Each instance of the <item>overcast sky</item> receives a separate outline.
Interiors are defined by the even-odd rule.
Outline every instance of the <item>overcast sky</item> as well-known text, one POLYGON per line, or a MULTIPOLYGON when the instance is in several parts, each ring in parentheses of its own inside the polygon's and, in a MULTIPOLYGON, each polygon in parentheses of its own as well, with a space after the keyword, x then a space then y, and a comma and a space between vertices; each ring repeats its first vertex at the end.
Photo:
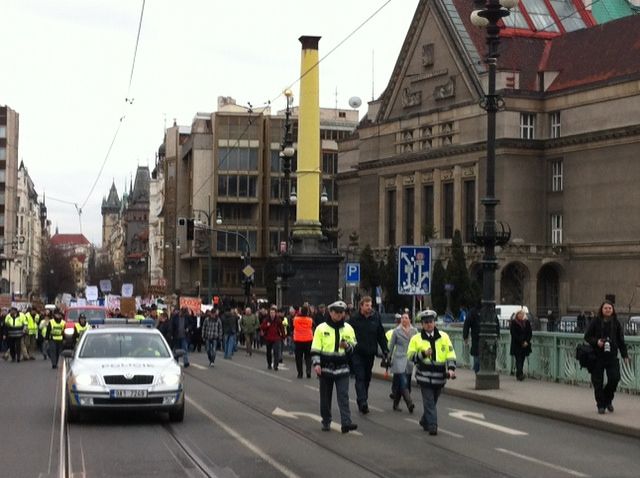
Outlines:
MULTIPOLYGON (((0 101, 20 114, 19 158, 24 161, 41 198, 45 192, 49 218, 60 233, 79 233, 80 225, 75 205, 82 207, 82 232, 94 243, 101 244, 101 202, 114 179, 120 196, 139 164, 153 168, 155 153, 162 141, 165 125, 190 125, 195 113, 216 111, 218 96, 232 96, 239 104, 259 106, 271 100, 273 113, 285 106, 280 92, 298 79, 300 72, 300 35, 321 35, 319 57, 326 55, 378 9, 382 10, 320 64, 320 106, 348 108, 348 98, 358 95, 364 101, 359 115, 366 113, 366 102, 380 95, 388 82, 418 0, 146 0, 131 89, 129 83, 143 0, 1 0, 0 101), (94 191, 89 193, 106 157, 106 164, 94 191), (132 105, 124 100, 133 97, 132 105)), ((292 87, 298 105, 299 84, 292 87)))

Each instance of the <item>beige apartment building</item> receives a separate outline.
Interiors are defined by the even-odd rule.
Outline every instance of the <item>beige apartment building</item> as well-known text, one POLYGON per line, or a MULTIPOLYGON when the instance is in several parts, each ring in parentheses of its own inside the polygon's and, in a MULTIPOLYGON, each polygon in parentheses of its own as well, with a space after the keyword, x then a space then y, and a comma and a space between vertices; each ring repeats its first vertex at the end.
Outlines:
MULTIPOLYGON (((284 111, 272 116, 270 108, 252 109, 238 105, 232 98, 220 97, 216 113, 198 113, 189 128, 175 125, 167 130, 160 156, 165 181, 162 213, 164 220, 164 264, 167 289, 189 295, 199 295, 206 299, 209 294, 240 300, 244 295, 242 270, 249 260, 246 251, 249 246, 251 266, 255 269, 253 291, 257 297, 264 297, 268 283, 275 280, 273 265, 268 259, 277 257, 283 234, 285 212, 282 165, 280 155, 284 121, 284 111), (187 240, 185 222, 186 218, 194 218, 202 225, 196 228, 194 240, 187 240), (209 262, 211 266, 212 283, 209 288, 209 262)), ((337 248, 337 211, 338 199, 335 184, 338 142, 351 134, 357 124, 357 111, 321 108, 320 136, 322 141, 320 154, 322 181, 329 200, 321 208, 321 220, 325 234, 337 248)), ((297 138, 297 108, 292 110, 293 138, 297 138)), ((292 160, 292 188, 296 185, 296 156, 292 160)), ((289 211, 292 225, 295 220, 295 205, 289 211)))
MULTIPOLYGON (((526 305, 536 314, 545 314, 548 308, 561 315, 596 309, 607 294, 614 294, 619 312, 640 312, 640 164, 637 160, 640 144, 640 16, 632 16, 598 26, 586 11, 576 11, 574 2, 540 2, 574 10, 570 16, 527 11, 523 3, 505 20, 498 62, 497 87, 506 104, 497 116, 496 184, 497 219, 511 227, 511 242, 497 251, 496 302, 526 305)), ((430 236, 435 256, 447 261, 451 239, 455 230, 461 230, 471 274, 481 280, 481 249, 471 242, 474 225, 483 220, 484 210, 481 201, 485 187, 486 113, 479 105, 487 88, 487 71, 482 59, 486 53, 485 34, 469 22, 474 3, 467 0, 420 0, 384 94, 369 104, 368 112, 353 137, 341 144, 338 181, 341 199, 339 211, 340 248, 349 249, 349 236, 359 238, 359 249, 368 243, 380 254, 390 245, 421 244, 430 236)))

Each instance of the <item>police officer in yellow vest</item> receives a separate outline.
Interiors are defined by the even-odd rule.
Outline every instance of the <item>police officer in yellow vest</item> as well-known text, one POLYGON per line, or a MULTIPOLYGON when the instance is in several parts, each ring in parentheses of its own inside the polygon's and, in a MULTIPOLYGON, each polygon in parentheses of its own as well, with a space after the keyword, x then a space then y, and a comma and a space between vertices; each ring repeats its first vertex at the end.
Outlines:
POLYGON ((52 364, 52 368, 57 368, 58 359, 63 347, 63 334, 65 326, 65 322, 62 313, 58 310, 54 311, 53 318, 51 319, 47 328, 47 336, 49 340, 48 352, 52 364))
POLYGON ((26 354, 23 353, 25 356, 25 359, 34 360, 35 356, 38 328, 36 317, 34 317, 35 312, 32 312, 32 308, 28 307, 24 315, 26 321, 27 329, 27 333, 23 338, 26 354))
POLYGON ((89 324, 87 324, 87 320, 85 315, 82 312, 78 317, 78 322, 74 326, 74 344, 77 344, 86 330, 90 328, 89 324))
POLYGON ((311 348, 312 363, 316 374, 319 378, 320 392, 320 409, 322 420, 322 431, 330 431, 331 417, 331 407, 333 387, 335 384, 338 405, 341 417, 341 432, 345 433, 357 429, 357 425, 351 422, 348 391, 349 387, 349 358, 356 344, 355 332, 351 326, 345 322, 346 303, 337 301, 328 306, 330 319, 316 327, 311 348))
POLYGON ((419 314, 422 324, 422 331, 412 337, 409 343, 407 354, 408 358, 416 364, 416 380, 421 389, 423 401, 423 415, 419 424, 431 435, 437 435, 437 414, 436 405, 447 378, 455 379, 456 355, 451 341, 448 334, 435 328, 435 320, 437 315, 435 311, 427 310, 419 314))
POLYGON ((4 322, 5 330, 4 334, 7 340, 12 363, 13 362, 21 362, 21 349, 22 339, 27 324, 23 316, 19 315, 16 308, 12 307, 6 316, 4 322))

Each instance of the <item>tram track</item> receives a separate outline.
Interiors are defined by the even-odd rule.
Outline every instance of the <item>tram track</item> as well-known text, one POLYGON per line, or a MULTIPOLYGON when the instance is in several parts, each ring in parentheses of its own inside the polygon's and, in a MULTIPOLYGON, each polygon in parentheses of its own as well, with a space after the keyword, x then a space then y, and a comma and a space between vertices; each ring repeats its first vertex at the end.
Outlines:
POLYGON ((214 385, 201 378, 194 375, 193 373, 187 372, 186 374, 192 379, 237 403, 248 408, 262 417, 284 428, 302 440, 312 444, 315 448, 319 448, 334 455, 356 467, 370 474, 374 477, 387 478, 400 478, 405 475, 396 474, 387 469, 381 469, 375 468, 368 463, 355 459, 353 456, 342 451, 337 447, 330 446, 320 441, 313 440, 310 436, 287 422, 276 417, 269 412, 263 410, 254 404, 247 400, 215 387, 214 385))

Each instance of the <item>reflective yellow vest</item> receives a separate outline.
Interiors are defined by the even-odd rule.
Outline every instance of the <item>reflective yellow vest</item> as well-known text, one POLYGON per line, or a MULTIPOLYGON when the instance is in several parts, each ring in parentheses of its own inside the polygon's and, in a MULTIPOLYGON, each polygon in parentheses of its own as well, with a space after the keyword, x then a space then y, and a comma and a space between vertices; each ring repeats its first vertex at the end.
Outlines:
POLYGON ((37 335, 37 328, 38 328, 36 320, 30 313, 27 313, 23 315, 26 319, 28 334, 33 336, 37 335))
POLYGON ((74 326, 76 333, 77 331, 78 336, 78 340, 81 338, 85 331, 89 329, 91 327, 90 326, 87 322, 83 327, 80 323, 76 323, 74 326))
POLYGON ((313 340, 311 347, 311 353, 313 365, 321 365, 322 374, 334 376, 349 375, 349 369, 348 358, 357 343, 354 330, 348 323, 344 323, 337 331, 339 335, 336 338, 336 328, 332 327, 328 322, 324 322, 316 327, 313 340), (345 350, 339 347, 339 342, 343 340, 347 342, 348 346, 345 350))
POLYGON ((50 339, 56 341, 63 341, 63 333, 65 326, 65 320, 60 320, 59 322, 54 319, 51 319, 49 324, 50 330, 50 339))
POLYGON ((23 316, 18 315, 18 316, 14 318, 9 314, 5 318, 5 325, 7 329, 7 336, 13 338, 21 337, 23 334, 23 330, 26 324, 26 321, 23 316))
POLYGON ((423 337, 427 333, 421 332, 413 336, 410 341, 407 353, 408 359, 416 363, 416 381, 421 386, 431 386, 436 387, 445 386, 446 380, 447 370, 456 368, 456 355, 451 341, 447 333, 439 331, 436 327, 434 331, 434 337, 433 348, 431 342, 423 337), (432 348, 432 355, 426 358, 422 353, 432 348))

